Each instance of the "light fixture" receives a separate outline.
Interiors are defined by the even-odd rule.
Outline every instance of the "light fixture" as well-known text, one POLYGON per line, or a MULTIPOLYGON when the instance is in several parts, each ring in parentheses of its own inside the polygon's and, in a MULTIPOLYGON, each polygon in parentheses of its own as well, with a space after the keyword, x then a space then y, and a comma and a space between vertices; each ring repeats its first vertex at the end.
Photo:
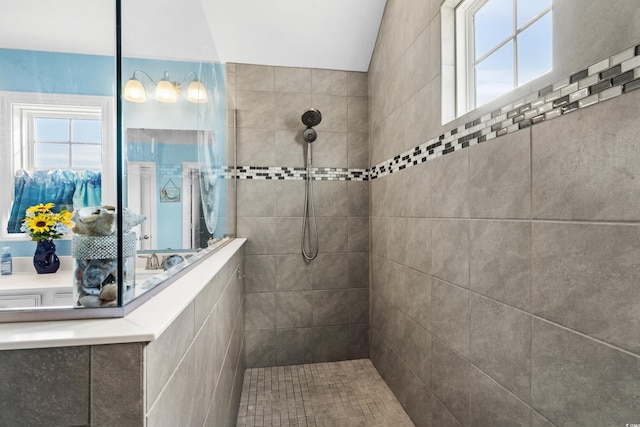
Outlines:
POLYGON ((128 101, 138 103, 146 102, 147 98, 146 93, 152 93, 152 89, 147 86, 155 86, 154 96, 159 102, 168 103, 175 103, 179 96, 182 88, 185 84, 188 78, 193 74, 193 79, 190 83, 187 90, 187 101, 194 103, 204 103, 208 101, 208 96, 206 88, 198 79, 196 73, 192 71, 186 74, 181 84, 170 80, 168 72, 165 71, 162 79, 157 83, 145 72, 137 69, 133 74, 132 78, 127 81, 124 90, 124 98, 128 101), (136 77, 139 75, 145 76, 148 81, 146 85, 136 77))

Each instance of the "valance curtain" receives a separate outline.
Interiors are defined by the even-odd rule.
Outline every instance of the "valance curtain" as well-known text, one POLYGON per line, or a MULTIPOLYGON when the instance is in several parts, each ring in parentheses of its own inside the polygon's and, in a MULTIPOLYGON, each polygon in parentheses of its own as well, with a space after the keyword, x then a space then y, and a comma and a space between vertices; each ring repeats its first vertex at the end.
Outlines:
POLYGON ((71 211, 76 208, 87 206, 99 205, 101 200, 101 173, 90 171, 78 172, 70 170, 59 170, 45 170, 32 171, 18 170, 15 177, 14 188, 14 199, 7 228, 8 233, 20 233, 21 224, 27 208, 42 203, 54 203, 56 212, 63 208, 71 211))

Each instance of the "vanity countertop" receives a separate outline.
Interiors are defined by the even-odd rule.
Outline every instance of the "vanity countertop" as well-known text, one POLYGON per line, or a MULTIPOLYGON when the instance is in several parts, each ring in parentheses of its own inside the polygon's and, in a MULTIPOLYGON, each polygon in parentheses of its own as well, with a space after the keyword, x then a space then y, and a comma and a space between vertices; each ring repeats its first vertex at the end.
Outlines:
MULTIPOLYGON (((93 345, 152 341, 158 338, 162 333, 207 285, 210 281, 245 243, 246 239, 236 237, 203 262, 195 266, 183 276, 126 316, 122 318, 69 320, 59 321, 12 323, 0 323, 0 350, 93 345)), ((0 283, 4 286, 20 286, 25 290, 25 281, 21 279, 21 273, 10 276, 2 276, 0 283)), ((61 283, 60 279, 47 278, 40 281, 41 277, 36 275, 41 288, 46 279, 54 287, 61 283)), ((65 272, 61 271, 51 276, 65 272)))
POLYGON ((0 276, 0 291, 9 291, 24 292, 65 288, 71 291, 72 287, 72 271, 65 270, 52 274, 16 273, 10 275, 0 276))

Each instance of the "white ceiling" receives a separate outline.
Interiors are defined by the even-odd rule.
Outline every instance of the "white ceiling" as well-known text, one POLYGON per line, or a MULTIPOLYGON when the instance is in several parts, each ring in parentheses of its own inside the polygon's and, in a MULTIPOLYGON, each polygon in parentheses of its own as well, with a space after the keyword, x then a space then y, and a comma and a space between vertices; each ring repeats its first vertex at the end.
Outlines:
POLYGON ((300 67, 321 68, 367 72, 385 6, 387 0, 203 0, 203 5, 221 58, 226 62, 231 62, 300 67))
MULTIPOLYGON (((193 60, 205 59, 232 62, 296 67, 307 67, 367 72, 376 39, 386 0, 123 0, 123 55, 133 57, 193 60), (218 52, 210 50, 208 24, 218 52)), ((0 47, 53 51, 113 55, 115 51, 115 38, 113 0, 19 0, 0 0, 0 47)))

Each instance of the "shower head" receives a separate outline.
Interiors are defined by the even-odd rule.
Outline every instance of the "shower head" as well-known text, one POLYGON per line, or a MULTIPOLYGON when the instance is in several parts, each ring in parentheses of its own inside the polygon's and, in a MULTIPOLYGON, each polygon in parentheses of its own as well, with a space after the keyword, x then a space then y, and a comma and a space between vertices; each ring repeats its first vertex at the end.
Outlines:
POLYGON ((310 143, 314 142, 317 138, 317 133, 313 128, 309 127, 307 127, 303 132, 303 139, 305 142, 310 143))
POLYGON ((320 111, 314 108, 310 108, 302 114, 301 120, 303 124, 310 128, 316 126, 320 123, 322 119, 322 115, 320 111))

